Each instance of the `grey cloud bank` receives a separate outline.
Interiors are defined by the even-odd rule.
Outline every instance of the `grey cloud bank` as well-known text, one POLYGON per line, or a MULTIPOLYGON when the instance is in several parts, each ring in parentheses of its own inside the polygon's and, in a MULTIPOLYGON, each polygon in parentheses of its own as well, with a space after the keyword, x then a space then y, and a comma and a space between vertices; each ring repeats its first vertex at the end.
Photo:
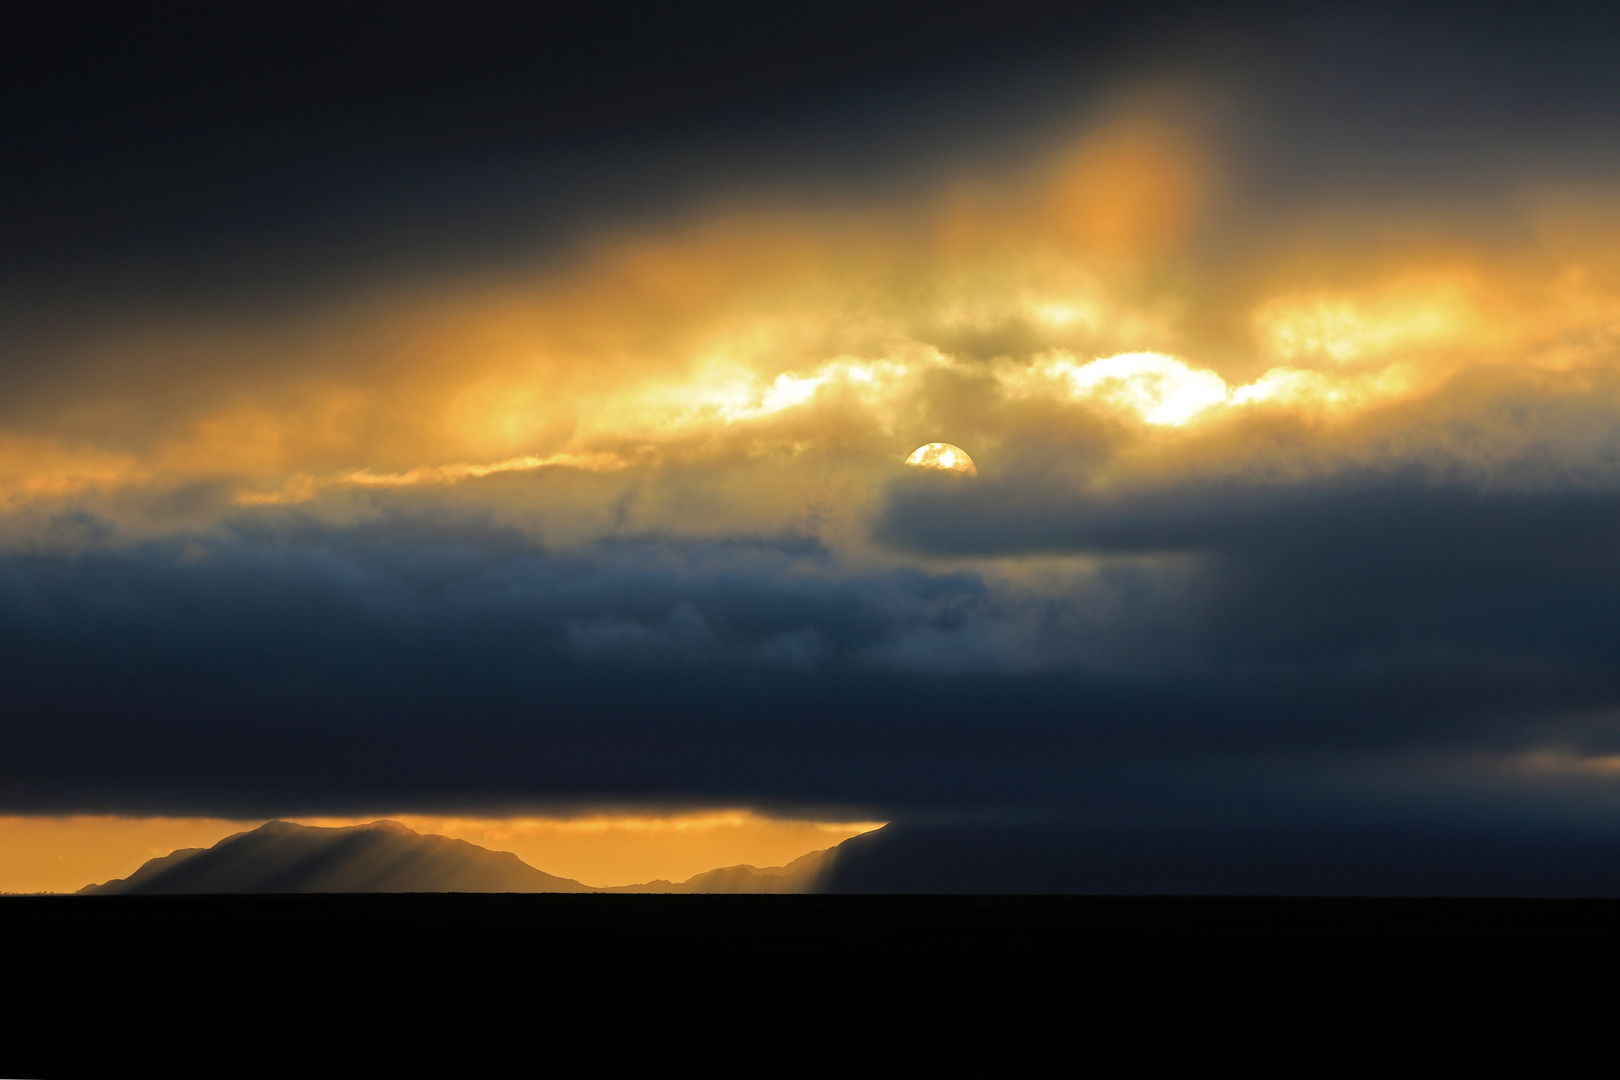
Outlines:
MULTIPOLYGON (((724 544, 626 540, 552 553, 512 531, 473 520, 390 517, 364 526, 248 524, 207 537, 5 557, 0 563, 0 633, 10 708, 0 792, 10 810, 225 813, 617 802, 854 806, 879 815, 1116 815, 1235 821, 1278 812, 1350 825, 1410 812, 1418 823, 1499 824, 1505 799, 1537 822, 1581 825, 1606 798, 1599 783, 1515 771, 1514 762, 1540 748, 1594 756, 1612 752, 1614 567, 1604 550, 1619 515, 1606 495, 1496 496, 1386 482, 1250 497, 1187 497, 1168 528, 1147 511, 1043 503, 1034 530, 1116 556, 1063 591, 1032 593, 984 571, 847 570, 814 542, 744 538, 724 544), (1163 535, 1195 556, 1167 567, 1126 555, 1156 550, 1163 535)), ((896 536, 911 522, 942 547, 958 542, 918 504, 897 496, 887 527, 896 536)), ((1021 544, 1017 515, 968 512, 955 505, 949 521, 995 521, 1003 544, 1021 544)))

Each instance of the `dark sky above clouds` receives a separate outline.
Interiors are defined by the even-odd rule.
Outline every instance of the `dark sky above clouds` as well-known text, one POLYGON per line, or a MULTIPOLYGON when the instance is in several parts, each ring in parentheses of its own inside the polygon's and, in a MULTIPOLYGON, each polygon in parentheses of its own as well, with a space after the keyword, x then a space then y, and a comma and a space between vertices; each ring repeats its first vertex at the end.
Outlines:
POLYGON ((1620 286, 1612 16, 1581 9, 1010 4, 970 11, 876 5, 292 8, 61 9, 15 19, 1 207, 6 326, 0 333, 0 810, 241 816, 636 805, 723 806, 894 819, 1346 828, 1608 838, 1619 774, 1620 286), (931 440, 965 448, 976 477, 906 468, 906 455, 931 440))

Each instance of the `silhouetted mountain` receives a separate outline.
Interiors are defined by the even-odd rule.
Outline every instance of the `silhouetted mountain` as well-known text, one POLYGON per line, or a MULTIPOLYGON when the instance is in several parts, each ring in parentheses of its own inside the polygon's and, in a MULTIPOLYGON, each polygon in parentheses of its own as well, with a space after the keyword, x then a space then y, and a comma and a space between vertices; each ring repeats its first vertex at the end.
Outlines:
POLYGON ((659 893, 805 893, 818 892, 838 848, 809 853, 781 867, 757 868, 749 864, 720 868, 702 873, 679 883, 661 879, 638 885, 611 887, 600 891, 613 892, 659 893))
POLYGON ((1593 896, 1620 896, 1620 846, 1593 840, 1430 835, 1278 827, 1237 829, 1126 825, 894 824, 776 867, 732 866, 701 873, 681 882, 661 881, 599 889, 542 872, 509 853, 491 851, 465 841, 419 834, 391 820, 344 828, 321 828, 274 821, 204 849, 184 849, 148 862, 129 877, 86 887, 81 894, 346 893, 469 892, 755 893, 1132 894, 1593 896))
POLYGON ((82 888, 79 895, 279 893, 521 892, 792 893, 819 891, 836 849, 810 853, 782 867, 731 866, 706 872, 681 882, 660 881, 601 889, 538 871, 509 852, 495 852, 462 840, 420 834, 397 822, 384 820, 345 828, 324 828, 277 821, 225 838, 211 848, 186 848, 147 862, 128 877, 82 888))
POLYGON ((1595 838, 1476 835, 1277 826, 1224 829, 1213 827, 1126 825, 895 824, 847 840, 831 851, 819 891, 836 893, 1051 894, 1158 894, 1338 896, 1620 896, 1620 844, 1595 838))
MULTIPOLYGON (((148 884, 161 880, 191 858, 212 850, 208 848, 181 848, 167 855, 149 860, 127 878, 110 881, 101 885, 90 885, 78 891, 82 895, 122 893, 142 893, 148 884)), ((223 844, 244 834, 237 834, 218 843, 223 844)), ((160 893, 172 891, 168 889, 159 889, 160 893)))
POLYGON ((483 892, 592 892, 587 885, 541 872, 508 852, 494 852, 462 840, 420 834, 396 822, 384 821, 342 828, 322 828, 274 820, 254 830, 230 836, 208 849, 184 849, 147 863, 129 877, 87 887, 79 893, 91 895, 142 894, 483 892))

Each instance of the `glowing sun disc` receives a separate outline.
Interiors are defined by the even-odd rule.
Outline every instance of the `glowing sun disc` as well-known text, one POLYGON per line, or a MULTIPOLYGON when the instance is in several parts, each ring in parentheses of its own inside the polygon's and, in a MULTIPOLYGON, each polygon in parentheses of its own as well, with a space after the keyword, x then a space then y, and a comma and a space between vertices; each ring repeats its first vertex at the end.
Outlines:
POLYGON ((913 467, 933 469, 973 476, 977 476, 977 468, 969 455, 959 447, 949 443, 939 442, 932 442, 919 447, 908 456, 905 463, 913 467))

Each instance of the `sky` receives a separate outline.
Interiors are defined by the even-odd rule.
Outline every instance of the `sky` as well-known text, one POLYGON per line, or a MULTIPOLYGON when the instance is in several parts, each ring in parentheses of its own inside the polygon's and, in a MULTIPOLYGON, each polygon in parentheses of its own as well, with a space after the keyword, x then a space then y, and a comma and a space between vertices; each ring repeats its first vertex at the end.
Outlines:
POLYGON ((1613 142, 1615 16, 1574 8, 1009 5, 963 14, 888 5, 600 7, 587 14, 487 7, 321 10, 281 5, 33 15, 5 135, 22 165, 0 178, 0 808, 1 890, 40 888, 43 852, 165 850, 262 820, 460 822, 470 840, 603 821, 602 834, 719 830, 689 857, 532 850, 540 869, 602 885, 798 855, 882 821, 1179 824, 1613 840, 1620 792, 1620 560, 1620 150, 1613 142), (929 442, 959 448, 972 470, 907 464, 929 442))

